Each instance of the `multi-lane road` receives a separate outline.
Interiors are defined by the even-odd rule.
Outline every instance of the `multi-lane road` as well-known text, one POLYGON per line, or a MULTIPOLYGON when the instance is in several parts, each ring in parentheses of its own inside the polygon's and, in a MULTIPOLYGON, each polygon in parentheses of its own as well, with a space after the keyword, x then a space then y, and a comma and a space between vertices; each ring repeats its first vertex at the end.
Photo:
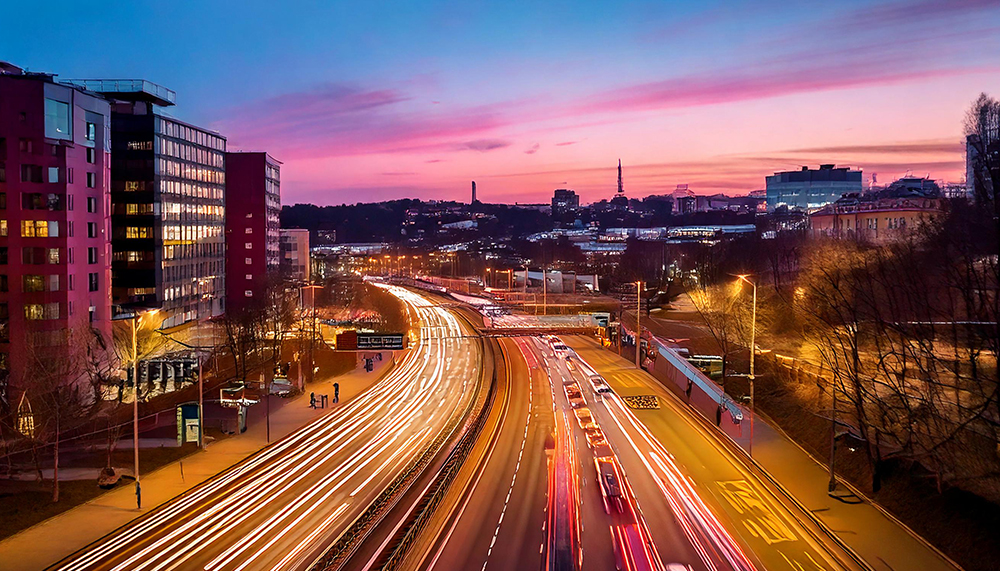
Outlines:
POLYGON ((466 336, 469 332, 451 312, 410 291, 395 287, 391 290, 404 301, 419 325, 419 339, 389 374, 361 396, 313 422, 247 460, 76 553, 52 567, 59 570, 108 569, 119 571, 158 571, 202 569, 206 571, 292 569, 307 569, 329 544, 440 431, 471 396, 480 364, 479 344, 466 336))

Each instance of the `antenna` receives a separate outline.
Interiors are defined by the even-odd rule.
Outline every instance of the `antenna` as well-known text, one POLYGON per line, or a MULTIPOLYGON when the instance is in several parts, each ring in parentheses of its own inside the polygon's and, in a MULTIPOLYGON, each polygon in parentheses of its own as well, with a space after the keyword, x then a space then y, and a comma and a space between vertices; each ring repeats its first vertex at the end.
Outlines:
POLYGON ((618 170, 618 182, 617 195, 623 195, 624 193, 623 184, 621 159, 619 159, 618 170))

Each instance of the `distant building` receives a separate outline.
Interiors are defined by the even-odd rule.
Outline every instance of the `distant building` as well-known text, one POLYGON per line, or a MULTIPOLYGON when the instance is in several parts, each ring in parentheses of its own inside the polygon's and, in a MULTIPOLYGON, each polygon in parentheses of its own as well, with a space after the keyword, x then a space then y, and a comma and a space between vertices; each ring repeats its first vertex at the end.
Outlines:
POLYGON ((555 189, 551 203, 552 215, 557 217, 578 210, 580 206, 579 197, 573 190, 565 189, 555 189))
POLYGON ((862 171, 843 167, 837 168, 832 164, 824 164, 815 170, 804 167, 798 171, 778 172, 766 178, 766 188, 767 206, 770 211, 782 205, 792 208, 809 209, 818 208, 834 202, 845 194, 862 192, 862 171))
POLYGON ((288 279, 296 281, 309 282, 310 278, 310 258, 309 231, 305 229, 280 229, 280 256, 279 265, 282 272, 288 279))
POLYGON ((70 343, 80 343, 91 332, 99 334, 110 347, 112 340, 111 316, 110 181, 110 133, 111 111, 107 100, 73 87, 57 83, 52 74, 26 73, 13 65, 0 62, 0 410, 9 410, 17 389, 26 381, 32 356, 53 360, 69 354, 70 343))
POLYGON ((268 277, 277 274, 280 255, 280 163, 265 152, 226 152, 226 238, 228 246, 226 257, 226 278, 227 303, 231 309, 240 306, 246 301, 264 295, 268 277))
POLYGON ((940 186, 934 181, 928 178, 907 176, 895 181, 884 189, 878 192, 879 197, 893 198, 912 197, 939 198, 942 193, 940 186))
POLYGON ((941 199, 916 196, 889 198, 864 197, 853 194, 845 197, 812 213, 809 217, 810 235, 815 238, 822 237, 865 240, 875 242, 879 242, 906 237, 919 227, 921 223, 931 221, 941 210, 941 199))
POLYGON ((111 167, 112 239, 112 292, 114 305, 126 307, 135 305, 160 308, 164 328, 223 314, 225 301, 225 163, 226 139, 219 134, 167 116, 162 109, 174 105, 175 92, 145 80, 68 80, 72 84, 90 91, 101 93, 112 102, 111 133, 112 155, 111 167))

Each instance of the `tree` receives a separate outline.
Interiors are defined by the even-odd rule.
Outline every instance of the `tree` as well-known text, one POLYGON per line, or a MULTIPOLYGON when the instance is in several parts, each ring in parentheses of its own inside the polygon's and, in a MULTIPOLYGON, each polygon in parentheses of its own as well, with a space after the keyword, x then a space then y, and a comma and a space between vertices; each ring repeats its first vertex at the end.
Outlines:
MULTIPOLYGON (((750 336, 752 307, 747 301, 740 299, 741 284, 723 283, 715 285, 702 285, 694 291, 690 293, 690 297, 720 349, 722 360, 722 383, 724 390, 729 368, 729 356, 750 345, 750 336)), ((758 320, 763 316, 759 311, 758 320)))
POLYGON ((27 333, 25 378, 23 385, 33 402, 35 415, 34 454, 37 462, 37 445, 51 439, 53 447, 53 477, 52 502, 59 502, 59 489, 60 445, 62 432, 84 418, 93 402, 87 390, 86 374, 80 371, 79 364, 89 340, 90 331, 87 327, 82 339, 66 330, 56 331, 31 330, 27 333))
POLYGON ((973 180, 968 180, 967 184, 975 186, 976 193, 975 200, 982 207, 993 212, 995 218, 1000 224, 1000 202, 997 198, 997 194, 1000 190, 1000 101, 990 97, 982 92, 967 112, 964 124, 964 130, 969 148, 969 159, 973 172, 973 180))

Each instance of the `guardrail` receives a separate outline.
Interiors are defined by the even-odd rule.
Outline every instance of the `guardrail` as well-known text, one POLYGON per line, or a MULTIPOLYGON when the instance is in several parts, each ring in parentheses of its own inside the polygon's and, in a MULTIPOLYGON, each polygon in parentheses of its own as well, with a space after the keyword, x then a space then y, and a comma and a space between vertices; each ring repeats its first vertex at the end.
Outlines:
MULTIPOLYGON (((456 446, 452 450, 430 488, 415 511, 415 515, 403 529, 402 535, 389 551, 389 555, 382 564, 376 567, 384 571, 393 571, 400 568, 414 543, 428 524, 436 509, 446 495, 460 470, 463 466, 483 429, 496 396, 497 375, 495 366, 490 385, 485 397, 475 412, 476 417, 467 427, 456 446)), ((501 358, 506 359, 502 351, 500 351, 501 358)))
MULTIPOLYGON (((384 489, 376 498, 337 538, 334 542, 310 567, 310 571, 339 571, 346 563, 383 518, 397 503, 438 454, 447 442, 453 438, 460 427, 474 409, 482 392, 482 374, 477 382, 476 398, 471 399, 465 409, 454 416, 434 440, 425 447, 417 458, 384 489)), ((480 371, 483 363, 480 359, 480 371)))

